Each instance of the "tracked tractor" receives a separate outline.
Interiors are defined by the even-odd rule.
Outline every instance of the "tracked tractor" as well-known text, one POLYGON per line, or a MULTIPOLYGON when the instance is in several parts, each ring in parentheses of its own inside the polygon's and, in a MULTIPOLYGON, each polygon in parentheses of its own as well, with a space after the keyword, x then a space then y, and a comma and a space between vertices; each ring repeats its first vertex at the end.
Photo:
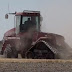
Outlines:
POLYGON ((60 52, 63 48, 64 47, 65 47, 64 37, 63 36, 51 33, 46 33, 41 31, 41 24, 42 18, 40 12, 41 11, 35 11, 25 10, 22 12, 9 13, 5 15, 5 19, 6 17, 7 19, 9 14, 16 16, 14 18, 15 23, 14 21, 15 25, 14 25, 15 27, 7 31, 4 35, 3 40, 3 44, 1 52, 1 54, 5 54, 7 58, 12 58, 10 57, 17 58, 19 53, 20 55, 21 53, 21 57, 24 58, 31 59, 29 58, 34 59, 55 59, 64 58, 62 57, 61 56, 60 52))

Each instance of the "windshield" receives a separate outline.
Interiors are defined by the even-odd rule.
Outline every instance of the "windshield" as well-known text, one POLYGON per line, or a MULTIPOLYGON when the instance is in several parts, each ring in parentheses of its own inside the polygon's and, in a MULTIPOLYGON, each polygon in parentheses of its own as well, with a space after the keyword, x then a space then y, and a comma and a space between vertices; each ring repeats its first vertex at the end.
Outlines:
POLYGON ((33 29, 33 28, 37 31, 39 31, 40 22, 39 21, 39 17, 37 16, 22 16, 21 18, 20 31, 20 32, 24 32, 30 29, 30 28, 33 29))
POLYGON ((18 34, 20 32, 25 32, 29 30, 29 29, 33 30, 40 31, 40 20, 39 16, 16 16, 16 34, 18 34))

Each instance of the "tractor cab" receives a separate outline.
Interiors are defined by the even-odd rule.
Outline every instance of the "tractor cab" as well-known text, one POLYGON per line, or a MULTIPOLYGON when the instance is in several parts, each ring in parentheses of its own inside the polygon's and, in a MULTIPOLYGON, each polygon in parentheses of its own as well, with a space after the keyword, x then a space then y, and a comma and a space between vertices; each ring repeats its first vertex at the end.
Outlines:
MULTIPOLYGON (((14 13, 8 13, 11 14, 15 14, 15 19, 14 17, 15 21, 14 19, 15 23, 15 30, 16 28, 15 33, 17 34, 21 32, 25 32, 29 30, 30 29, 34 29, 39 32, 40 30, 40 11, 33 11, 25 10, 22 12, 16 13, 18 12, 14 13)), ((5 18, 9 18, 8 17, 7 13, 5 18)))

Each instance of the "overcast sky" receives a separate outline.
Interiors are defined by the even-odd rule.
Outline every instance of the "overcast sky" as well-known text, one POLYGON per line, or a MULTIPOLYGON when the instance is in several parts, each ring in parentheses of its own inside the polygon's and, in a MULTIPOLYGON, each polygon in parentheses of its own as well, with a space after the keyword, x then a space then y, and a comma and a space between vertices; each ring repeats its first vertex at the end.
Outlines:
POLYGON ((0 0, 0 40, 2 40, 3 36, 4 33, 8 30, 14 27, 14 21, 13 16, 9 16, 9 18, 7 21, 5 18, 5 14, 11 12, 16 12, 14 11, 20 12, 24 10, 36 10, 41 11, 41 14, 43 17, 42 27, 41 28, 43 32, 47 32, 59 34, 64 36, 66 40, 66 41, 72 48, 72 29, 71 31, 72 27, 72 0, 0 0))

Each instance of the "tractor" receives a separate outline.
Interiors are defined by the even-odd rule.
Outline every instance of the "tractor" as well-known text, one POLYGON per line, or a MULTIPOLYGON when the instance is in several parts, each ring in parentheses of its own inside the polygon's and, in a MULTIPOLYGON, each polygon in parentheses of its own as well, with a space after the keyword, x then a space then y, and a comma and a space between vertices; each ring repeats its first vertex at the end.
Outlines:
POLYGON ((4 35, 3 40, 3 44, 1 52, 1 54, 5 54, 7 58, 18 58, 18 54, 20 54, 22 58, 31 59, 29 58, 34 59, 60 59, 61 57, 62 56, 58 53, 60 52, 59 49, 61 49, 62 50, 65 45, 64 39, 65 40, 63 36, 56 34, 50 33, 46 33, 41 31, 41 26, 42 18, 40 12, 41 11, 35 11, 25 10, 22 12, 9 13, 5 15, 5 18, 8 19, 8 15, 11 14, 9 15, 13 15, 15 16, 14 19, 15 22, 13 23, 15 23, 14 28, 11 29, 7 31, 4 35))

